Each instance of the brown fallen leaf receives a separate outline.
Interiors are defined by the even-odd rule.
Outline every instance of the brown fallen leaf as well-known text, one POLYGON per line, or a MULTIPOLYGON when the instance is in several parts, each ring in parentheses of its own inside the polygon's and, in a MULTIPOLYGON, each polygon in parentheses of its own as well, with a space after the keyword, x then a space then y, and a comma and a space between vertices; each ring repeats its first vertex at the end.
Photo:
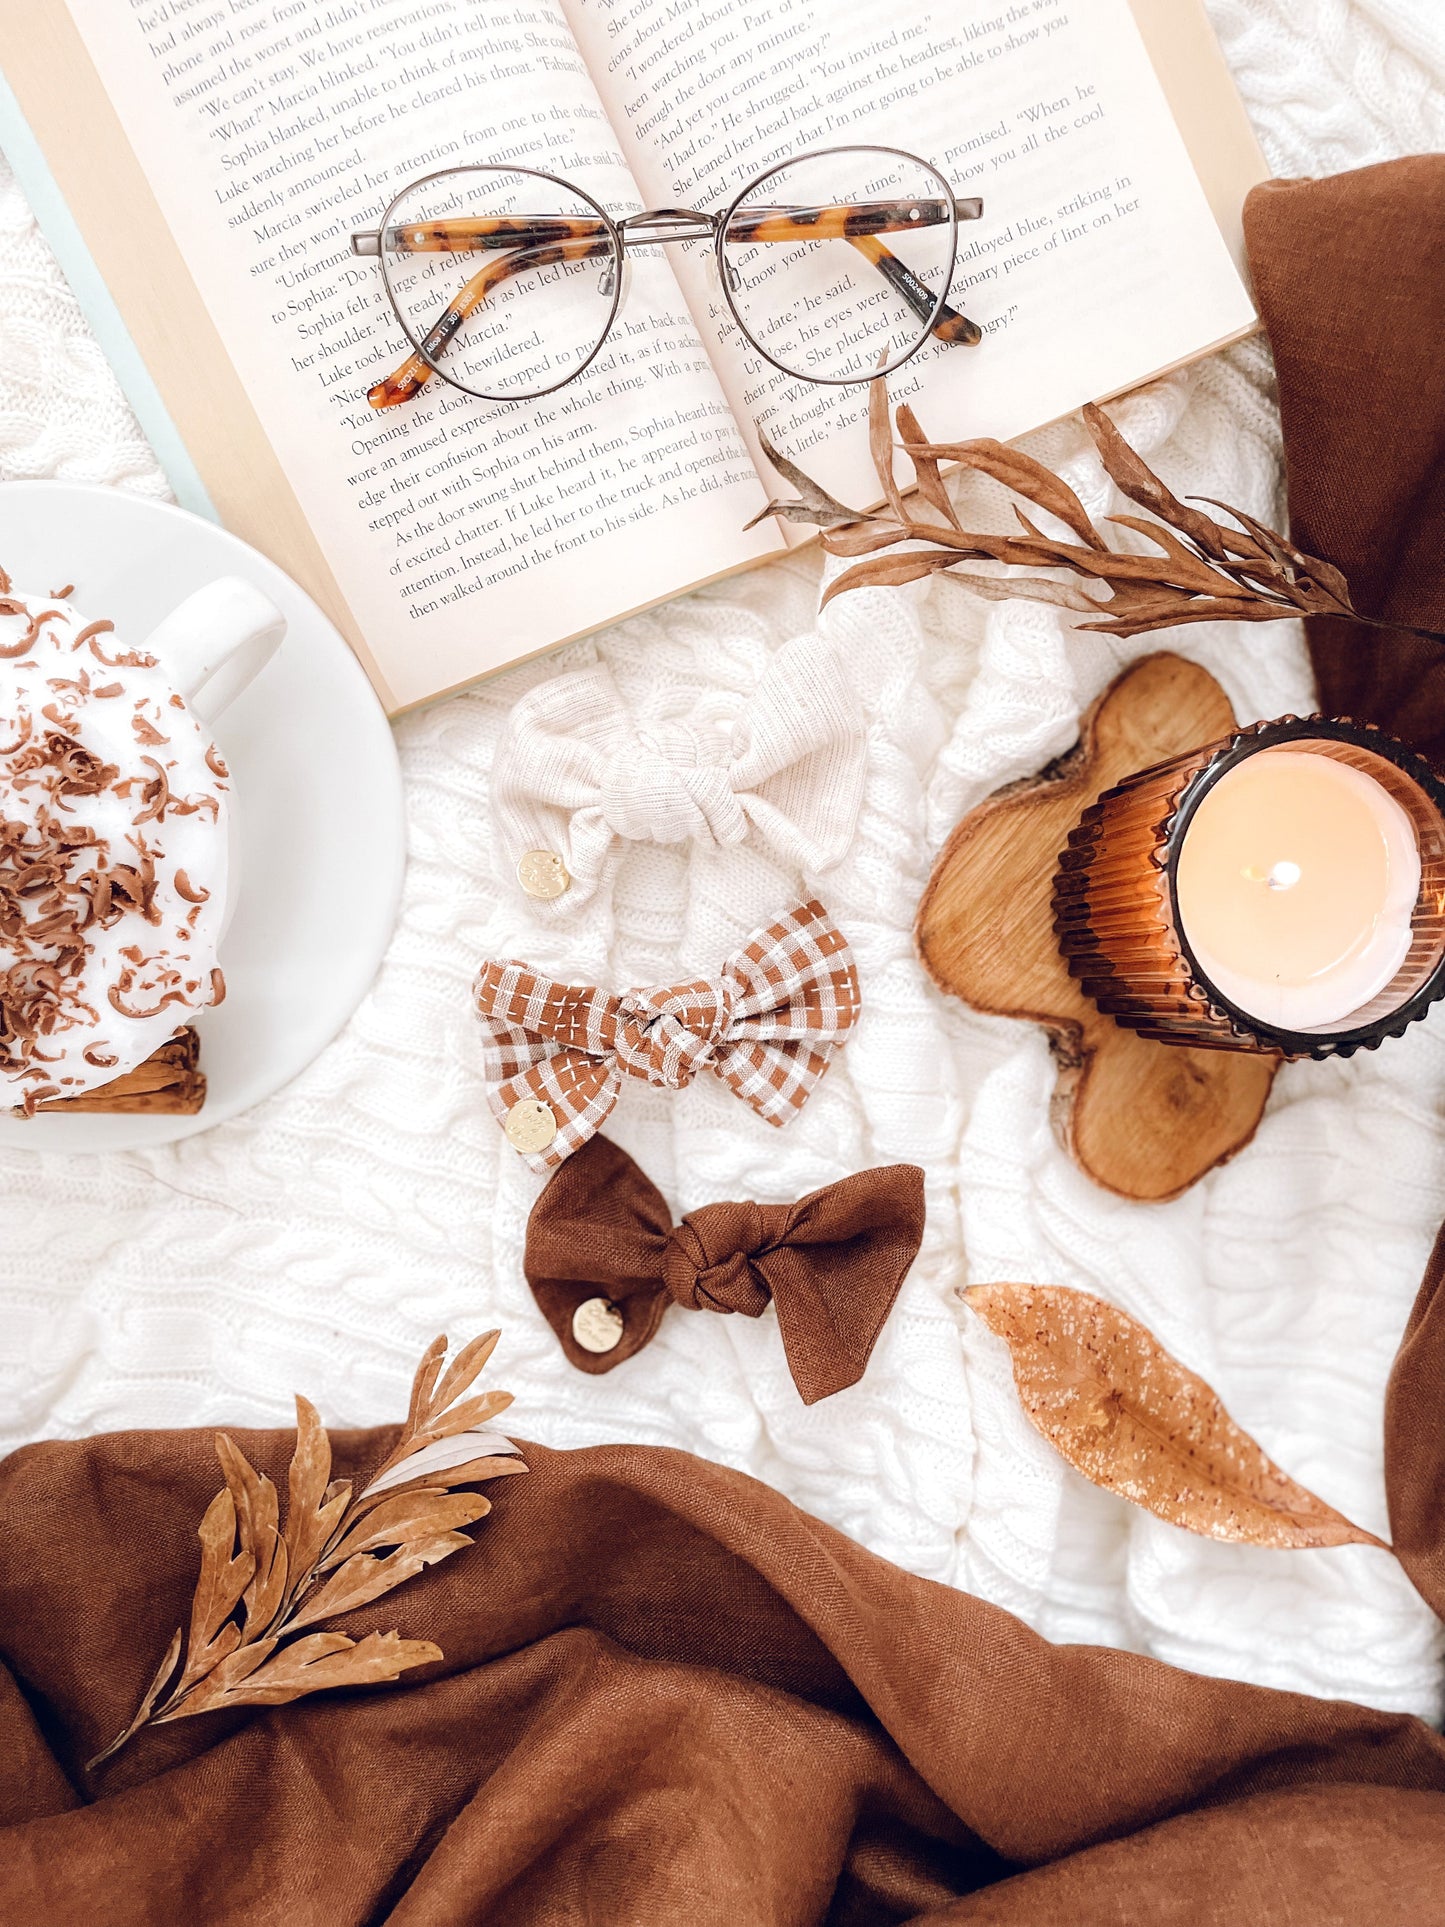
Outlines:
MULTIPOLYGON (((1149 517, 1117 515, 1106 518, 1151 546, 1149 553, 1116 548, 1093 522, 1076 493, 1039 461, 992 438, 931 442, 906 404, 895 412, 902 452, 912 464, 914 485, 935 520, 907 500, 896 470, 897 447, 889 431, 886 383, 880 375, 870 384, 869 445, 883 498, 877 509, 860 511, 836 500, 763 438, 764 451, 773 466, 797 491, 795 498, 770 501, 755 522, 768 515, 821 527, 824 549, 854 562, 826 587, 823 601, 859 587, 904 585, 942 571, 980 598, 1045 601, 1088 618, 1076 626, 1125 638, 1199 621, 1267 622, 1304 616, 1346 619, 1378 630, 1403 628, 1356 612, 1345 577, 1329 563, 1306 553, 1241 509, 1211 501, 1232 520, 1224 524, 1174 494, 1149 468, 1101 409, 1089 403, 1080 412, 1110 480, 1149 517), (1077 540, 1049 536, 1016 506, 1017 532, 1002 535, 964 529, 941 480, 943 463, 972 467, 1051 516, 1077 540), (1000 564, 1027 574, 988 575, 959 566, 972 560, 1000 564), (902 542, 927 545, 886 555, 902 542)), ((1411 627, 1407 632, 1445 643, 1443 635, 1411 627)))
POLYGON ((196 1690, 187 1712, 198 1713, 242 1705, 279 1705, 324 1688, 393 1682, 404 1669, 442 1659, 442 1650, 430 1641, 404 1640, 394 1631, 383 1634, 371 1633, 356 1641, 340 1633, 317 1633, 293 1640, 276 1651, 277 1641, 265 1640, 232 1656, 229 1678, 221 1667, 196 1690))
POLYGON ((1210 1385, 1164 1350, 1141 1323, 1088 1293, 1064 1287, 1003 1283, 968 1287, 959 1294, 1010 1347, 1016 1386, 1027 1418, 1058 1452, 1088 1479, 1182 1528, 1211 1538, 1285 1549, 1365 1544, 1389 1548, 1386 1542, 1359 1527, 1285 1473, 1228 1414, 1210 1385))
POLYGON ((314 1406, 298 1395, 296 1444, 289 1470, 287 1516, 282 1527, 276 1486, 254 1469, 229 1437, 217 1434, 216 1449, 226 1481, 200 1524, 201 1564, 187 1635, 179 1628, 132 1721, 86 1770, 97 1768, 143 1727, 242 1705, 278 1705, 327 1687, 391 1683, 406 1669, 443 1658, 435 1644, 374 1631, 358 1640, 339 1632, 300 1632, 322 1618, 355 1610, 473 1542, 458 1528, 478 1521, 492 1509, 488 1498, 456 1488, 526 1470, 512 1442, 485 1425, 512 1402, 504 1391, 464 1398, 496 1347, 497 1331, 467 1344, 443 1375, 447 1339, 439 1336, 427 1350, 415 1375, 408 1417, 394 1448, 356 1497, 350 1481, 330 1481, 330 1443, 314 1406))

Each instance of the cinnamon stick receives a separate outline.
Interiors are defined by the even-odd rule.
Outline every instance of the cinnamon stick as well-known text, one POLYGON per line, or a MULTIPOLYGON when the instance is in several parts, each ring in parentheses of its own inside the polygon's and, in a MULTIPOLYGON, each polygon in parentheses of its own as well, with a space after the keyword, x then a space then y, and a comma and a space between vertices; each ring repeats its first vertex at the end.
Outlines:
POLYGON ((199 1039, 194 1029, 187 1027, 134 1069, 104 1085, 74 1097, 39 1102, 36 1112, 62 1112, 194 1115, 203 1108, 208 1081, 199 1067, 199 1039))

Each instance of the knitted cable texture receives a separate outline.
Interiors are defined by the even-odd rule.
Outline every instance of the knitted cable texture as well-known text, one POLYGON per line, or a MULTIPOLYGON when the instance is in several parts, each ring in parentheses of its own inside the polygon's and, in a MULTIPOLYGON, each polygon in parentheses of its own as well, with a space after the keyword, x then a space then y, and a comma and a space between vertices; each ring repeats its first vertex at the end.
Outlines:
MULTIPOLYGON (((412 852, 402 919, 378 982, 342 1036, 289 1088, 234 1122, 173 1148, 72 1160, 0 1155, 0 1444, 132 1425, 285 1424, 298 1385, 340 1426, 393 1417, 417 1351, 438 1329, 464 1335, 498 1322, 525 1433, 557 1447, 626 1439, 682 1447, 745 1469, 896 1562, 1007 1605, 1052 1637, 1129 1646, 1196 1669, 1440 1716, 1442 1630, 1387 1555, 1363 1547, 1288 1555, 1194 1540, 1088 1485, 1055 1458, 1022 1418, 1002 1346, 956 1303, 956 1285, 1012 1277, 1100 1291, 1201 1372, 1274 1457, 1354 1519, 1385 1531, 1380 1406, 1387 1371, 1445 1199, 1445 1011, 1375 1055, 1285 1068, 1256 1141, 1175 1203, 1132 1207, 1091 1186, 1050 1135, 1050 1055, 1034 1027, 976 1015, 932 990, 912 953, 911 917, 934 856, 961 811, 1070 746, 1084 706, 1124 664, 1152 646, 1066 633, 1046 607, 979 603, 949 581, 842 597, 818 617, 819 561, 794 557, 688 597, 402 722, 412 852), (482 958, 518 955, 565 981, 662 984, 704 972, 757 926, 817 891, 851 941, 865 1010, 849 1047, 786 1134, 771 1130, 712 1077, 666 1092, 632 1080, 610 1130, 682 1213, 724 1197, 784 1202, 865 1166, 917 1162, 928 1180, 925 1241, 861 1383, 809 1409, 797 1398, 774 1319, 666 1319, 646 1358, 599 1379, 573 1372, 533 1303, 521 1270, 526 1222, 538 1185, 487 1110, 470 983, 482 958), (497 880, 488 773, 512 703, 547 677, 602 662, 638 724, 656 733, 749 695, 785 641, 818 633, 837 647, 867 723, 870 759, 856 839, 824 882, 787 865, 769 842, 627 845, 614 878, 575 921, 545 922, 497 880)), ((1212 15, 1274 169, 1317 174, 1445 143, 1445 29, 1435 0, 1210 0, 1212 15)), ((0 474, 97 480, 163 498, 164 482, 9 174, 0 167, 0 474)), ((1281 520, 1280 449, 1267 350, 1253 341, 1121 404, 1122 428, 1173 484, 1281 520)), ((1187 628, 1168 641, 1219 675, 1243 720, 1309 708, 1312 689, 1300 635, 1285 624, 1265 629, 1187 628)), ((1029 441, 1099 515, 1119 506, 1077 424, 1061 423, 1029 441)), ((959 485, 970 515, 1002 512, 974 482, 959 485)))

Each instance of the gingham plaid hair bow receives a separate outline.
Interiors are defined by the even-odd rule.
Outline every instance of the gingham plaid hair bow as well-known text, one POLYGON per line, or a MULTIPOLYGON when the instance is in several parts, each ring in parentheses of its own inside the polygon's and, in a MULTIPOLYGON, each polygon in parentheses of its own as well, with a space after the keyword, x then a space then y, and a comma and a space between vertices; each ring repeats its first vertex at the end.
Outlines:
POLYGON ((474 987, 484 1032, 484 1065, 489 1103, 513 1146, 539 1176, 558 1165, 597 1132, 613 1110, 626 1076, 680 1089, 707 1067, 772 1125, 782 1126, 800 1110, 858 1017, 861 994, 849 946, 820 903, 812 901, 754 935, 708 979, 621 994, 551 982, 517 961, 486 963, 474 987))

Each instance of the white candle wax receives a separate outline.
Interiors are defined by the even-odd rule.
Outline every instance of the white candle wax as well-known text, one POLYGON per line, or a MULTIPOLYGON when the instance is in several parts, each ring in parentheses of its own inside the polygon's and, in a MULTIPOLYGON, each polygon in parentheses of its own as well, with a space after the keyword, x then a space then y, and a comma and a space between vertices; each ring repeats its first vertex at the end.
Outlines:
POLYGON ((1280 747, 1257 752, 1223 775, 1201 802, 1184 835, 1175 876, 1179 919, 1200 967, 1225 998, 1247 1014, 1280 1029, 1298 1031, 1338 1028, 1387 986, 1406 958, 1422 871, 1418 844, 1408 813, 1381 784, 1359 770, 1318 751, 1280 747))

